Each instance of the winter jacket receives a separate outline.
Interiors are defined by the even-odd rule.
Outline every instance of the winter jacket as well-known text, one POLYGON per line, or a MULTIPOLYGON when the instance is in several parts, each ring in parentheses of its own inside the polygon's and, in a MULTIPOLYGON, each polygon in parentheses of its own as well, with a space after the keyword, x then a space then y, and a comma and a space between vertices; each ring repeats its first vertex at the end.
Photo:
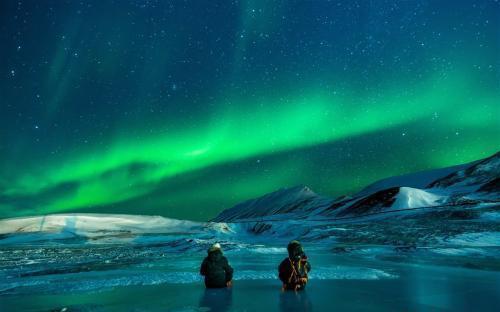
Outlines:
POLYGON ((227 258, 223 256, 221 250, 215 250, 210 252, 209 252, 207 257, 203 261, 201 265, 200 272, 205 278, 205 284, 207 288, 221 288, 226 287, 227 283, 232 280, 233 272, 233 268, 229 264, 227 258))
POLYGON ((289 256, 282 261, 278 269, 279 273, 279 277, 283 284, 283 288, 286 290, 299 290, 304 289, 308 278, 308 274, 311 270, 311 266, 301 246, 298 242, 293 241, 287 246, 289 256))

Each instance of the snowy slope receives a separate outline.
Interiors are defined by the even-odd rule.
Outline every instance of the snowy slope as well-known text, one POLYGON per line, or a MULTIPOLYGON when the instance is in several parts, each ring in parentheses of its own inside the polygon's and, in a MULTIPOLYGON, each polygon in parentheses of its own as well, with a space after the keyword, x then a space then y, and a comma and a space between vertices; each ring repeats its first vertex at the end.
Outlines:
POLYGON ((444 177, 434 181, 427 186, 430 188, 464 188, 471 187, 474 189, 478 189, 479 187, 497 180, 500 176, 500 152, 492 156, 477 162, 475 164, 454 172, 444 177))
POLYGON ((371 194, 378 191, 394 187, 399 187, 426 188, 428 185, 437 180, 445 177, 453 173, 471 166, 477 163, 477 161, 466 164, 443 168, 412 173, 383 179, 372 183, 356 194, 356 196, 363 196, 371 194))
POLYGON ((117 215, 95 214, 57 214, 52 215, 22 218, 6 219, 0 220, 0 234, 13 233, 44 232, 62 232, 88 236, 97 235, 102 231, 111 232, 146 233, 168 233, 191 232, 199 231, 203 228, 201 224, 196 222, 170 219, 157 216, 117 215))
POLYGON ((99 244, 132 243, 150 243, 155 240, 170 241, 180 236, 195 236, 210 233, 225 233, 227 227, 224 223, 210 224, 181 220, 170 219, 156 216, 119 215, 99 214, 60 214, 54 215, 7 219, 0 220, 0 245, 13 244, 27 244, 39 242, 58 242, 68 244, 82 244, 86 243, 99 244))
POLYGON ((357 197, 371 194, 378 191, 394 187, 409 187, 422 189, 441 186, 446 187, 461 181, 470 185, 483 184, 489 182, 496 177, 500 177, 500 153, 497 153, 487 158, 460 165, 437 169, 429 170, 386 178, 372 183, 356 194, 357 197))
POLYGON ((428 191, 407 187, 401 187, 395 201, 391 206, 391 209, 395 210, 402 209, 409 209, 414 208, 434 206, 446 203, 447 196, 443 195, 438 195, 428 191))
POLYGON ((374 183, 351 197, 342 197, 336 200, 318 195, 308 188, 303 186, 279 190, 255 199, 249 200, 222 212, 213 221, 219 221, 231 222, 252 219, 261 219, 270 220, 290 218, 299 219, 318 216, 331 218, 363 215, 398 210, 454 204, 479 204, 483 202, 494 202, 500 200, 499 180, 500 176, 500 152, 490 157, 462 165, 416 173, 407 175, 384 179, 374 183))
POLYGON ((370 195, 355 199, 333 211, 336 217, 357 216, 380 212, 397 211, 401 210, 435 206, 444 204, 448 201, 448 196, 440 194, 436 194, 429 190, 423 190, 407 187, 394 187, 387 189, 378 191, 370 195))
POLYGON ((296 187, 281 189, 258 198, 246 201, 224 211, 211 221, 215 222, 257 218, 267 216, 271 216, 291 214, 295 216, 303 216, 313 214, 323 208, 325 208, 332 204, 333 199, 318 195, 306 186, 296 186, 296 187))

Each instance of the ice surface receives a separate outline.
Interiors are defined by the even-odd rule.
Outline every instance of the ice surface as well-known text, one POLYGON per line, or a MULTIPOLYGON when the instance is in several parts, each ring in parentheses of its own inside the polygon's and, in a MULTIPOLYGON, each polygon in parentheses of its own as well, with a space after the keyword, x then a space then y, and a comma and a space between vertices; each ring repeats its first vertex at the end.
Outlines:
MULTIPOLYGON (((71 311, 126 311, 130 310, 169 311, 287 311, 303 304, 313 305, 315 310, 328 310, 338 306, 342 310, 348 310, 356 306, 361 310, 370 310, 373 304, 382 310, 401 309, 412 305, 415 298, 434 308, 441 305, 440 296, 486 300, 495 296, 495 290, 490 285, 500 282, 500 275, 496 272, 460 268, 454 269, 445 269, 429 265, 416 264, 411 258, 400 263, 383 260, 381 256, 391 254, 389 247, 366 248, 364 253, 334 254, 326 248, 303 243, 313 267, 306 291, 289 298, 289 294, 280 293, 280 283, 277 277, 277 265, 287 255, 284 247, 246 244, 246 248, 223 249, 235 271, 233 289, 228 291, 206 292, 198 268, 207 251, 202 250, 179 253, 167 246, 96 245, 68 246, 26 246, 16 249, 0 249, 0 310, 5 311, 59 311, 66 307, 71 311), (473 294, 470 286, 458 291, 456 286, 475 284, 473 294)), ((468 310, 470 306, 452 301, 443 306, 458 311, 468 310)), ((444 262, 457 254, 440 254, 444 262)), ((423 254, 417 253, 417 257, 422 258, 423 254)))
POLYGON ((496 247, 500 246, 500 232, 481 232, 477 233, 465 233, 457 235, 447 240, 449 243, 464 246, 486 247, 491 246, 496 247))
MULTIPOLYGON (((65 306, 77 311, 123 311, 132 309, 154 311, 203 311, 208 306, 214 311, 222 311, 214 302, 226 301, 226 296, 214 298, 203 292, 203 282, 198 270, 207 248, 214 242, 220 242, 234 270, 234 301, 230 301, 228 311, 252 310, 275 311, 281 310, 290 311, 287 307, 310 303, 307 299, 279 297, 280 282, 277 278, 277 265, 287 256, 286 245, 289 240, 297 238, 302 240, 313 268, 306 294, 311 294, 315 309, 324 310, 347 301, 360 302, 360 298, 378 300, 377 305, 389 310, 395 306, 393 299, 395 293, 400 299, 409 296, 399 308, 404 309, 415 296, 407 293, 414 291, 416 275, 421 286, 429 290, 429 297, 418 297, 428 305, 435 307, 436 293, 448 294, 449 290, 446 285, 436 290, 441 280, 435 280, 435 276, 443 276, 450 285, 464 285, 464 275, 468 283, 475 281, 476 289, 481 289, 481 294, 474 293, 474 298, 489 298, 493 297, 491 283, 500 283, 500 268, 496 260, 500 254, 499 224, 488 220, 498 212, 494 207, 486 206, 483 213, 480 206, 477 220, 449 221, 431 216, 370 221, 365 218, 346 222, 297 220, 293 219, 274 222, 219 223, 200 223, 145 216, 102 215, 66 215, 46 216, 44 221, 39 218, 1 220, 2 234, 0 238, 0 306, 1 311, 62 310, 65 306), (433 271, 433 266, 454 267, 458 272, 443 270, 433 271), (477 272, 471 275, 464 267, 470 267, 477 272), (382 290, 390 290, 390 293, 373 294, 382 290), (268 303, 263 307, 257 305, 259 301, 268 303), (118 299, 110 303, 108 295, 118 299), (487 275, 482 274, 483 270, 489 270, 487 275), (37 298, 51 298, 41 301, 37 298)), ((412 205, 422 205, 440 198, 408 188, 403 192, 405 200, 412 200, 412 205)), ((364 311, 372 305, 364 304, 358 308, 364 311)), ((459 305, 443 305, 458 311, 459 305)), ((342 309, 352 309, 352 304, 342 309)))
POLYGON ((483 220, 488 221, 496 222, 500 222, 500 212, 486 212, 482 213, 480 218, 483 220))

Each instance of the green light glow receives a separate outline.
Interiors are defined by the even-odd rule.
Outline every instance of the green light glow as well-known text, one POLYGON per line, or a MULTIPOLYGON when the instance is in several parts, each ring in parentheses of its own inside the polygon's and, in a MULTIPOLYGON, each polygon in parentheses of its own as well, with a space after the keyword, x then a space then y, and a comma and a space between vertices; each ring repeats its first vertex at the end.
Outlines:
POLYGON ((463 1, 431 1, 420 3, 385 1, 274 1, 252 0, 229 2, 225 6, 213 1, 173 4, 165 1, 93 2, 83 8, 79 2, 57 1, 49 6, 37 3, 5 3, 1 10, 4 15, 0 91, 0 217, 66 212, 87 212, 149 214, 204 220, 239 202, 284 187, 304 184, 328 196, 351 194, 380 178, 463 163, 486 157, 500 150, 500 101, 497 3, 482 0, 473 6, 463 1))
MULTIPOLYGON (((256 111, 255 106, 242 100, 238 107, 250 107, 254 109, 221 112, 210 124, 172 136, 166 135, 142 137, 137 140, 124 137, 118 138, 115 144, 105 151, 96 150, 78 157, 62 159, 57 162, 43 166, 36 176, 28 174, 17 180, 6 194, 33 194, 63 183, 79 182, 76 193, 60 197, 40 208, 47 212, 58 212, 77 208, 116 203, 149 193, 159 181, 184 173, 216 165, 257 156, 263 157, 285 151, 328 143, 389 128, 402 127, 406 124, 425 119, 432 120, 433 125, 439 131, 452 126, 458 129, 479 127, 498 128, 495 118, 497 107, 492 104, 493 96, 487 94, 482 98, 471 98, 468 86, 471 82, 464 79, 445 80, 436 78, 409 92, 412 96, 398 93, 398 88, 379 97, 351 97, 330 96, 319 91, 312 91, 306 96, 287 97, 276 106, 277 99, 270 99, 256 111), (126 167, 136 164, 142 167, 134 173, 126 167)), ((464 156, 456 157, 445 155, 434 160, 434 164, 449 165, 458 159, 463 160, 464 156)), ((481 145, 470 150, 465 159, 473 159, 483 152, 481 145)))

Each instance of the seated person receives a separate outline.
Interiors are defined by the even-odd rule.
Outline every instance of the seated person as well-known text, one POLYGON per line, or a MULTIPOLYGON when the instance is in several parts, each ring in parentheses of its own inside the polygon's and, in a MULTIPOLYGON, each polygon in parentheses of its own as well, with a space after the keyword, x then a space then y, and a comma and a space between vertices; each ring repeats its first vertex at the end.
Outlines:
POLYGON ((210 247, 208 251, 208 255, 203 261, 201 265, 200 272, 205 278, 205 286, 208 288, 218 288, 231 287, 232 285, 233 268, 229 264, 227 258, 223 256, 220 244, 216 243, 210 247))

